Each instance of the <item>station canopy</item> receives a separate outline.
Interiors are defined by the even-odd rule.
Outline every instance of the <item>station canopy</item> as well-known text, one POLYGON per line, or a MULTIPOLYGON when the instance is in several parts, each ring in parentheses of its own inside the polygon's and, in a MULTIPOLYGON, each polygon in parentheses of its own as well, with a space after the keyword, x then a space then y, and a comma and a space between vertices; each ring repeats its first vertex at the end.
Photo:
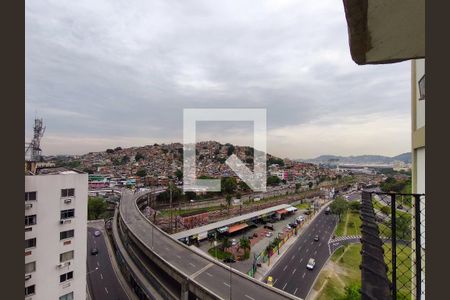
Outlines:
POLYGON ((247 225, 249 224, 243 223, 235 225, 234 225, 230 227, 229 226, 228 233, 233 233, 241 230, 249 226, 247 225))

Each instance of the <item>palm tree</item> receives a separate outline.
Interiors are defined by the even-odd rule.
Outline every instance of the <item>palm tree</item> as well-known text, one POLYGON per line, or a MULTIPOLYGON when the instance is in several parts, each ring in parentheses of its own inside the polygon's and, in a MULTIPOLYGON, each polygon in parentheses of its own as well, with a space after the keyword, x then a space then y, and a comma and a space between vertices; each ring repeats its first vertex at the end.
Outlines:
POLYGON ((222 241, 222 250, 225 251, 225 249, 230 247, 231 246, 231 242, 230 242, 228 237, 224 237, 222 241))
POLYGON ((228 215, 229 213, 229 212, 231 204, 232 196, 229 194, 226 195, 226 200, 228 208, 228 215))
POLYGON ((244 249, 244 251, 246 255, 246 257, 249 252, 250 252, 251 248, 251 244, 249 239, 245 237, 242 237, 240 240, 240 242, 239 247, 243 249, 244 249))

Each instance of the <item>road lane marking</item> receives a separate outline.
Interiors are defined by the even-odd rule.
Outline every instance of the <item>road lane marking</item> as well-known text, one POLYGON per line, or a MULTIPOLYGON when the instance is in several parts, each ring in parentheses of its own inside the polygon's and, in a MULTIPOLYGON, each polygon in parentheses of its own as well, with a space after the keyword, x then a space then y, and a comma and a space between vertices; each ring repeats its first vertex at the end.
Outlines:
POLYGON ((224 282, 223 283, 223 284, 229 287, 231 286, 227 283, 225 282, 224 282))
POLYGON ((303 260, 303 259, 302 257, 300 260, 300 264, 303 260))
POLYGON ((322 246, 321 245, 321 243, 319 243, 318 247, 322 246))
POLYGON ((292 276, 296 271, 296 269, 294 269, 292 273, 292 276))
POLYGON ((291 259, 292 261, 295 257, 295 256, 294 254, 291 259))
POLYGON ((306 271, 302 276, 302 278, 304 278, 306 274, 306 271))
POLYGON ((298 251, 300 251, 301 247, 300 245, 298 248, 298 251))
POLYGON ((207 275, 211 277, 213 277, 213 275, 208 272, 206 272, 207 275))
POLYGON ((191 267, 196 267, 196 265, 192 263, 189 263, 189 265, 193 266, 191 267))
POLYGON ((307 248, 305 252, 307 253, 309 251, 309 247, 308 250, 307 248))
POLYGON ((181 256, 177 255, 175 256, 179 259, 181 259, 181 256))
POLYGON ((274 282, 274 286, 275 284, 276 283, 278 279, 275 279, 274 282))
POLYGON ((283 269, 284 272, 287 268, 287 264, 283 269))
POLYGON ((101 274, 100 272, 100 276, 103 281, 103 279, 102 272, 101 274))
POLYGON ((109 292, 106 287, 104 288, 107 294, 109 294, 109 292))
POLYGON ((97 262, 97 266, 100 267, 100 265, 98 261, 97 262))
POLYGON ((294 292, 294 295, 296 295, 296 293, 298 290, 298 288, 296 288, 294 292))
POLYGON ((286 282, 282 289, 284 290, 287 284, 286 282))
POLYGON ((245 297, 246 297, 251 300, 255 300, 255 299, 251 297, 246 294, 245 293, 245 297))
POLYGON ((315 256, 317 253, 317 249, 314 253, 315 256))

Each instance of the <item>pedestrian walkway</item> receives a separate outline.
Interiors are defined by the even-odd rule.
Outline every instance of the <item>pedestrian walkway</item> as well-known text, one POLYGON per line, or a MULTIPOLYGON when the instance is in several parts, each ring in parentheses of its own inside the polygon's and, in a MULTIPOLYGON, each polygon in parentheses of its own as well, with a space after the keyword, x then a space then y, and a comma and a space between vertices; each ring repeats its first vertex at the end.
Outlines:
POLYGON ((342 236, 336 237, 333 239, 331 239, 329 243, 333 243, 338 242, 349 240, 357 239, 361 239, 361 236, 359 235, 351 235, 349 236, 342 236))

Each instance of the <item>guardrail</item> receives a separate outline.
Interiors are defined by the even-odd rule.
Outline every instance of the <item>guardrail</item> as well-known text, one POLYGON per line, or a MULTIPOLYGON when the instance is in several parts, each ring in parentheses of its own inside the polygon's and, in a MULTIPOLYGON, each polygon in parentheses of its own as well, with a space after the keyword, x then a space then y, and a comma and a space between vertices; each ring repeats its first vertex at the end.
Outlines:
MULTIPOLYGON (((165 270, 181 284, 182 288, 181 299, 187 299, 189 292, 194 293, 201 293, 201 298, 204 299, 223 299, 222 298, 206 286, 204 286, 197 281, 192 275, 186 274, 164 258, 155 251, 153 251, 151 246, 147 245, 139 236, 132 232, 132 229, 128 226, 125 214, 127 213, 122 210, 122 202, 121 204, 119 217, 123 220, 123 225, 127 227, 126 233, 132 236, 134 240, 140 243, 140 247, 146 250, 145 252, 153 262, 165 270)), ((157 231, 159 235, 161 235, 173 242, 182 247, 191 254, 194 254, 206 260, 208 264, 213 264, 225 269, 226 271, 238 276, 245 280, 255 283, 258 288, 267 289, 268 293, 272 291, 272 299, 274 293, 279 296, 280 299, 299 299, 299 298, 277 289, 266 285, 235 270, 224 264, 213 259, 206 254, 202 254, 194 251, 184 244, 174 240, 166 233, 156 226, 149 220, 147 219, 139 208, 141 202, 147 201, 146 196, 150 193, 155 193, 155 191, 146 191, 132 195, 128 201, 133 201, 133 204, 139 215, 141 220, 147 223, 152 229, 157 231)))
POLYGON ((417 194, 387 193, 362 191, 361 215, 362 223, 361 229, 362 257, 361 269, 362 283, 361 291, 363 299, 424 299, 425 293, 425 271, 424 267, 425 253, 425 227, 424 223, 425 211, 425 194, 417 194))

